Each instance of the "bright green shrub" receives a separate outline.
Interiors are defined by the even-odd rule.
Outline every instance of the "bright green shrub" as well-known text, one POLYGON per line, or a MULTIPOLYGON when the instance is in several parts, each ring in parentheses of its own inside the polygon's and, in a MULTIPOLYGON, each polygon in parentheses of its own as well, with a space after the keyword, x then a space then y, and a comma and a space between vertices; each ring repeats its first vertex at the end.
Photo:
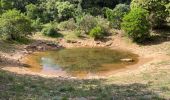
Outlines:
POLYGON ((33 29, 31 25, 31 20, 24 15, 25 14, 20 13, 20 11, 16 10, 9 10, 7 11, 1 15, 0 20, 1 24, 0 25, 0 35, 3 39, 8 40, 16 40, 20 39, 24 37, 24 38, 29 35, 31 35, 33 29))
POLYGON ((150 27, 149 23, 147 19, 148 15, 148 11, 145 10, 141 8, 135 8, 131 10, 129 14, 126 15, 123 19, 122 25, 122 29, 125 31, 126 35, 134 41, 137 42, 141 42, 145 40, 149 35, 149 31, 150 27))
POLYGON ((98 26, 96 27, 95 27, 90 31, 89 35, 95 39, 100 39, 104 37, 104 32, 102 28, 98 26))

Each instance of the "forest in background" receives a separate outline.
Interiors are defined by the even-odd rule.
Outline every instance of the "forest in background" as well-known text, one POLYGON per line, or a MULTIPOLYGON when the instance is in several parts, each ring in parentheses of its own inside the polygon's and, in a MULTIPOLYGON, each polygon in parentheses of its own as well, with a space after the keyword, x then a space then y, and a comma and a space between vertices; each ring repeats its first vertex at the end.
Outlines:
POLYGON ((154 29, 158 29, 168 25, 169 21, 170 11, 170 5, 169 0, 131 0, 133 1, 127 0, 1 0, 0 5, 1 9, 0 10, 0 19, 1 23, 0 28, 0 35, 2 39, 9 40, 17 40, 23 37, 30 35, 35 32, 40 31, 47 36, 56 36, 59 30, 72 30, 78 37, 84 34, 88 35, 96 39, 101 39, 105 36, 111 35, 110 29, 114 29, 123 30, 126 36, 127 36, 136 42, 141 42, 145 41, 151 37, 150 30, 154 29))

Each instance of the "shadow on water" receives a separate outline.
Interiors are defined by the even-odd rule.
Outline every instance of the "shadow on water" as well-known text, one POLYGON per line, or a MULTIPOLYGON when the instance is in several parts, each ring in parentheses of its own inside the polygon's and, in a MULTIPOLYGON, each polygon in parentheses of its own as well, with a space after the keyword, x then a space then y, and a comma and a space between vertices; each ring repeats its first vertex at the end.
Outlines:
MULTIPOLYGON (((76 98, 84 97, 88 99, 86 100, 164 100, 164 99, 160 97, 157 93, 152 90, 149 89, 150 84, 142 84, 138 83, 122 85, 114 84, 103 84, 108 80, 102 79, 104 80, 82 80, 64 79, 60 79, 54 78, 48 79, 40 77, 35 76, 23 75, 15 75, 15 74, 2 71, 0 71, 0 87, 2 92, 0 94, 0 98, 1 100, 8 99, 19 99, 24 100, 22 99, 27 99, 46 100, 48 99, 53 100, 61 100, 61 98, 76 98)), ((78 100, 80 99, 75 99, 78 100)))

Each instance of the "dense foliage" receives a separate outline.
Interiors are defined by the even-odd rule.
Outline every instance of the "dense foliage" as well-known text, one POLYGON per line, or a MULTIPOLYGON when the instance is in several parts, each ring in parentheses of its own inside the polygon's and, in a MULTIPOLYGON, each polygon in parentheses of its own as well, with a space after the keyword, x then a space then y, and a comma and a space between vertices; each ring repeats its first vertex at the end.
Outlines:
POLYGON ((148 12, 145 10, 141 8, 135 8, 131 10, 129 14, 128 14, 124 17, 122 25, 122 29, 126 32, 127 36, 131 38, 133 41, 137 42, 141 42, 146 39, 149 35, 149 31, 150 27, 149 22, 147 20, 148 16, 148 12))
POLYGON ((103 37, 104 36, 104 32, 102 28, 98 26, 94 28, 90 31, 89 35, 95 39, 99 39, 103 37))
POLYGON ((54 37, 58 35, 58 33, 56 29, 53 25, 48 25, 50 26, 46 26, 46 27, 42 29, 42 33, 46 36, 54 37))
POLYGON ((2 14, 0 18, 0 23, 1 21, 0 28, 0 35, 3 39, 8 40, 16 40, 20 38, 24 37, 31 34, 32 31, 31 22, 27 17, 19 12, 20 11, 14 10, 8 10, 8 11, 2 14))
MULTIPOLYGON (((43 28, 43 26, 49 23, 55 23, 56 27, 61 31, 74 31, 76 35, 84 34, 85 35, 89 35, 92 33, 99 34, 93 31, 100 27, 105 35, 101 35, 103 36, 108 35, 111 28, 121 30, 121 24, 124 18, 124 23, 122 28, 126 31, 127 28, 131 29, 133 34, 136 30, 140 30, 142 25, 144 29, 148 27, 148 24, 145 23, 145 21, 149 22, 152 28, 160 28, 160 26, 166 25, 170 20, 170 5, 169 0, 112 0, 0 0, 0 4, 1 28, 1 37, 8 39, 16 39, 19 37, 23 37, 23 35, 27 35, 32 32, 39 31, 43 31, 43 33, 51 35, 56 28, 51 27, 47 27, 43 28), (149 14, 147 19, 145 18, 141 20, 141 26, 133 23, 133 21, 139 22, 137 18, 141 15, 137 12, 132 10, 140 8, 147 10, 149 14), (14 17, 12 17, 7 20, 8 16, 15 16, 19 18, 16 21, 14 17), (131 20, 126 20, 128 15, 131 16, 131 20), (10 27, 11 23, 15 23, 15 26, 11 26, 10 27), (37 30, 32 31, 32 27, 37 30), (136 16, 135 18, 132 13, 132 11, 136 16), (21 22, 20 19, 25 20, 21 22), (14 13, 11 15, 8 13, 14 13), (131 27, 131 21, 133 26, 131 27), (9 28, 9 31, 6 30, 9 28)), ((145 31, 139 31, 138 34, 146 34, 149 32, 145 31)), ((137 38, 143 37, 143 35, 137 38)))
POLYGON ((166 21, 166 17, 167 18, 169 14, 167 10, 166 11, 166 6, 169 2, 169 0, 133 0, 131 4, 131 8, 140 7, 141 7, 149 11, 149 20, 151 23, 152 27, 159 27, 163 25, 166 21))
POLYGON ((129 10, 129 5, 122 4, 118 4, 113 10, 111 9, 106 9, 106 15, 107 19, 111 22, 113 28, 120 29, 120 25, 124 16, 124 15, 128 13, 130 9, 129 10))

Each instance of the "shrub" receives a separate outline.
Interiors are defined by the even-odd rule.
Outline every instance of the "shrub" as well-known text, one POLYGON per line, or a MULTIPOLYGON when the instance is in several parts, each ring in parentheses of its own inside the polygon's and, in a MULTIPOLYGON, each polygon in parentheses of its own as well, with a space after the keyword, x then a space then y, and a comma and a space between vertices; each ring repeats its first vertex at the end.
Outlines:
POLYGON ((79 21, 81 22, 77 22, 78 26, 78 29, 86 33, 87 34, 89 34, 91 30, 98 26, 99 27, 101 27, 104 33, 109 33, 110 28, 110 24, 109 21, 106 21, 108 20, 101 17, 100 16, 96 17, 90 15, 86 15, 79 21))
POLYGON ((147 19, 148 15, 148 11, 145 10, 141 8, 135 8, 131 10, 129 14, 126 15, 123 19, 122 25, 122 29, 126 32, 127 36, 131 38, 133 41, 137 42, 141 42, 145 40, 149 35, 149 31, 150 27, 149 23, 147 19))
POLYGON ((110 29, 110 22, 108 20, 98 16, 97 18, 96 16, 97 24, 96 26, 98 26, 102 28, 105 34, 108 34, 110 29))
POLYGON ((31 33, 33 29, 31 26, 31 20, 27 18, 24 14, 20 13, 20 11, 14 10, 9 10, 7 11, 1 15, 0 20, 1 24, 0 25, 0 34, 3 39, 8 40, 17 40, 21 38, 25 37, 29 35, 31 35, 31 33))
POLYGON ((36 19, 38 16, 39 12, 38 11, 38 7, 37 6, 33 4, 30 4, 26 6, 26 13, 28 17, 32 19, 36 19))
POLYGON ((92 28, 93 29, 95 26, 96 28, 97 22, 96 18, 90 15, 85 15, 84 18, 83 16, 79 22, 77 22, 80 30, 84 31, 87 35, 88 34, 92 28))
POLYGON ((169 15, 167 19, 167 22, 170 23, 170 4, 169 2, 166 6, 166 11, 167 11, 169 15))
POLYGON ((32 27, 36 30, 34 31, 40 31, 42 28, 42 23, 41 23, 39 18, 35 20, 32 20, 32 25, 31 23, 32 27))
POLYGON ((70 19, 67 21, 62 22, 58 25, 59 29, 64 30, 74 30, 78 27, 77 26, 74 20, 74 19, 70 19))
POLYGON ((56 28, 54 26, 50 25, 51 26, 48 26, 42 29, 42 33, 46 36, 54 37, 58 35, 56 28))
POLYGON ((77 37, 81 37, 81 31, 80 30, 76 30, 75 33, 75 34, 77 37))
POLYGON ((67 1, 65 2, 56 2, 57 9, 58 11, 58 15, 59 19, 63 21, 64 20, 69 20, 67 19, 72 18, 74 13, 75 9, 74 5, 67 1))
POLYGON ((104 32, 102 28, 98 26, 96 27, 95 27, 91 30, 89 35, 95 39, 99 39, 103 38, 104 34, 104 32))
POLYGON ((131 9, 138 7, 140 7, 149 11, 149 20, 153 28, 162 26, 166 21, 166 19, 168 16, 168 11, 166 11, 166 5, 169 3, 168 0, 132 0, 131 5, 131 9))
POLYGON ((129 11, 130 10, 128 5, 123 4, 119 4, 112 10, 108 8, 106 10, 106 16, 109 21, 110 21, 113 28, 120 29, 122 20, 125 14, 127 14, 129 11))

